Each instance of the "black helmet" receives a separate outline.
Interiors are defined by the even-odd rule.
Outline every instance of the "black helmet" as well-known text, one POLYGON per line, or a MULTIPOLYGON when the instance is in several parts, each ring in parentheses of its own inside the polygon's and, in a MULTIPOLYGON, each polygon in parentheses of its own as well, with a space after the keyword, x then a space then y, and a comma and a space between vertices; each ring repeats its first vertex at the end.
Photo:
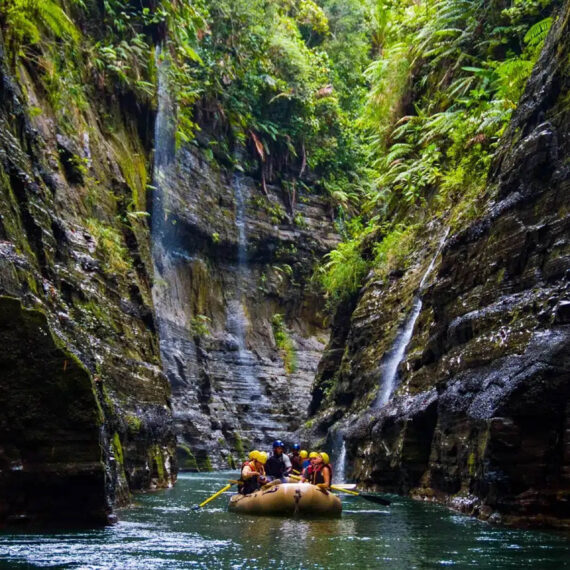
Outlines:
POLYGON ((285 447, 284 443, 280 440, 275 440, 272 445, 273 449, 280 447, 284 448, 285 447))
POLYGON ((292 445, 292 449, 295 451, 299 451, 300 449, 300 444, 298 443, 296 443, 292 445))

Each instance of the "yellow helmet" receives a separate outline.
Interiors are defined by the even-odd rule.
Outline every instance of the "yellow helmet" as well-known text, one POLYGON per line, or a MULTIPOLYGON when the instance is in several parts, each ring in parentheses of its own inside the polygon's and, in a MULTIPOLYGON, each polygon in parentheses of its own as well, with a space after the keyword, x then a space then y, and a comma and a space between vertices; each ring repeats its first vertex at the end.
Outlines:
POLYGON ((252 460, 256 458, 256 456, 259 452, 258 450, 254 450, 250 452, 248 456, 250 460, 252 460))
POLYGON ((258 452, 257 455, 256 460, 263 464, 264 464, 267 462, 268 456, 266 452, 258 452))
POLYGON ((302 459, 306 459, 308 456, 308 452, 305 450, 301 450, 299 454, 302 459))
POLYGON ((327 464, 331 461, 330 460, 329 455, 325 452, 319 452, 320 457, 322 458, 324 463, 327 464))
POLYGON ((316 451, 312 451, 311 453, 310 451, 308 458, 309 456, 309 459, 315 458, 315 457, 319 456, 319 453, 315 452, 316 451))

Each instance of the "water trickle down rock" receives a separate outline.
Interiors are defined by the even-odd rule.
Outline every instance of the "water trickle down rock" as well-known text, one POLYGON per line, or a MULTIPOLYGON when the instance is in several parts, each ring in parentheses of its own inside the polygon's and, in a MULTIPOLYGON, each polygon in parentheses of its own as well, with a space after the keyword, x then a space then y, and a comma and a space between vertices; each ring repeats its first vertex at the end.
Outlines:
POLYGON ((333 440, 333 444, 331 450, 331 456, 334 466, 334 472, 333 477, 335 483, 341 483, 345 482, 346 474, 346 443, 344 438, 344 434, 341 430, 337 430, 334 435, 333 440))
POLYGON ((406 350, 413 334, 415 324, 420 314, 423 302, 422 297, 427 281, 433 270, 437 259, 443 248, 449 232, 449 227, 445 231, 438 248, 421 279, 411 310, 395 340, 391 349, 382 359, 380 378, 380 386, 377 398, 374 403, 373 408, 380 408, 387 404, 395 390, 397 383, 398 368, 405 356, 406 350))

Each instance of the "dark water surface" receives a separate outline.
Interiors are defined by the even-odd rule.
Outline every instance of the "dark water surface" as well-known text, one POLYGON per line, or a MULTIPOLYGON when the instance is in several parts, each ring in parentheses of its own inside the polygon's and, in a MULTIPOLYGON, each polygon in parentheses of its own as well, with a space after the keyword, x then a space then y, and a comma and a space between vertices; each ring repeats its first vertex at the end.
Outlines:
POLYGON ((361 499, 349 497, 343 499, 342 519, 302 521, 281 518, 249 517, 225 512, 227 498, 220 497, 199 512, 191 512, 190 507, 206 498, 236 474, 217 473, 207 475, 181 474, 176 488, 137 497, 136 505, 119 513, 120 523, 110 528, 83 531, 40 533, 0 533, 0 569, 12 568, 153 569, 220 568, 243 569, 314 568, 388 568, 392 570, 449 566, 460 568, 570 568, 570 542, 568 538, 554 533, 510 530, 492 526, 451 512, 444 508, 395 497, 391 507, 381 507, 361 499))

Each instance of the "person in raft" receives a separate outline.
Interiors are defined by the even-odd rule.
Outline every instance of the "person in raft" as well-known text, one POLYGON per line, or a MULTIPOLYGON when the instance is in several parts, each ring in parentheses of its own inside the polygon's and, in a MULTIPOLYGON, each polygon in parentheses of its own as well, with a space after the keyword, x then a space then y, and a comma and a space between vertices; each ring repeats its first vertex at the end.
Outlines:
POLYGON ((301 473, 310 465, 310 461, 308 452, 305 450, 301 450, 300 455, 302 459, 302 468, 301 473))
POLYGON ((267 455, 265 452, 253 451, 249 455, 251 460, 245 463, 242 469, 240 482, 238 487, 238 491, 240 494, 247 495, 252 493, 259 489, 267 480, 264 467, 267 461, 267 455))
POLYGON ((324 452, 316 453, 312 461, 312 465, 307 470, 308 476, 306 480, 312 484, 329 490, 332 482, 332 468, 330 464, 330 460, 328 454, 324 452))
POLYGON ((300 444, 296 443, 292 445, 292 452, 288 455, 291 462, 292 470, 297 476, 302 473, 302 467, 303 459, 301 456, 300 448, 300 444))
POLYGON ((268 480, 280 479, 282 482, 286 482, 286 478, 290 473, 292 468, 290 459, 284 452, 284 443, 280 440, 273 441, 273 454, 267 461, 265 469, 268 480))
POLYGON ((306 482, 310 480, 310 476, 312 471, 314 460, 318 455, 318 453, 313 451, 308 455, 307 461, 303 463, 305 466, 302 472, 302 482, 306 482))

